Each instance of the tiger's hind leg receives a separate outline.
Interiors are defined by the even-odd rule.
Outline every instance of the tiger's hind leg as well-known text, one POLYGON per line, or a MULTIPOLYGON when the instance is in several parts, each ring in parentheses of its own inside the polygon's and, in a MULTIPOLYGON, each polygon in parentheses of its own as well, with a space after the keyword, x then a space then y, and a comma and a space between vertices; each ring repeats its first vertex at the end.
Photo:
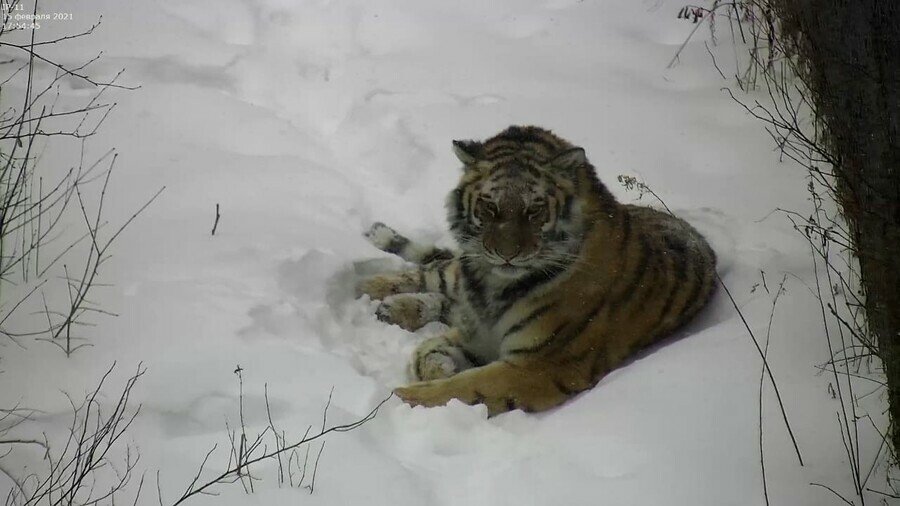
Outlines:
POLYGON ((434 293, 441 294, 451 300, 457 300, 460 285, 459 264, 456 259, 448 260, 435 260, 412 269, 376 275, 360 281, 357 286, 357 296, 368 295, 373 299, 383 300, 387 297, 399 294, 426 293, 434 293))
POLYGON ((450 329, 447 333, 427 339, 418 345, 409 364, 409 375, 420 381, 434 380, 452 377, 462 371, 476 367, 477 359, 464 348, 464 340, 462 334, 456 329, 450 329))
POLYGON ((376 310, 376 316, 380 320, 391 324, 395 324, 408 331, 414 331, 433 321, 440 321, 446 323, 446 313, 449 308, 449 301, 444 295, 437 293, 408 293, 387 296, 376 310))
POLYGON ((375 247, 388 253, 394 254, 410 262, 423 265, 439 260, 448 260, 454 258, 454 253, 450 250, 414 242, 394 230, 383 223, 376 221, 364 235, 375 247))
POLYGON ((364 279, 358 283, 356 288, 357 296, 368 295, 374 300, 383 300, 391 296, 399 294, 409 294, 419 292, 426 292, 426 281, 425 276, 421 269, 417 268, 408 270, 377 275, 364 279))

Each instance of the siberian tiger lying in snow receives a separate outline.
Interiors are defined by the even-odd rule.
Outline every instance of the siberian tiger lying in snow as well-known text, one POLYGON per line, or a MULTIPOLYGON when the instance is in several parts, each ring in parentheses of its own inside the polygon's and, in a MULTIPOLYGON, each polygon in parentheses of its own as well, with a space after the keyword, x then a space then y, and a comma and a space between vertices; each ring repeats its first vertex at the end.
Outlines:
POLYGON ((379 318, 412 331, 438 319, 451 327, 445 334, 425 340, 416 349, 409 368, 417 382, 394 390, 398 396, 411 405, 438 406, 454 398, 470 404, 485 403, 491 416, 510 410, 539 411, 548 409, 589 388, 639 350, 657 341, 689 321, 708 302, 715 286, 715 254, 702 236, 685 221, 651 208, 620 204, 597 178, 583 150, 541 128, 513 126, 484 142, 453 141, 454 152, 465 167, 460 183, 447 199, 450 228, 461 249, 457 252, 414 243, 379 222, 365 235, 379 248, 421 265, 415 269, 371 277, 359 283, 358 292, 383 301, 377 310, 379 318))

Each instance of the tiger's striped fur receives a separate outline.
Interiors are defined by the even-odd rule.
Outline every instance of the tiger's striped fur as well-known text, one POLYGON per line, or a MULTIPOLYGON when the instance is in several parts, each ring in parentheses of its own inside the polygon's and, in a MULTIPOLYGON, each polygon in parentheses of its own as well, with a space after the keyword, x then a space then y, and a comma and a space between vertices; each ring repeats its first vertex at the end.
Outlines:
POLYGON ((450 331, 419 344, 409 368, 417 382, 394 391, 410 405, 437 406, 455 398, 470 404, 484 403, 492 415, 515 409, 538 411, 549 409, 588 389, 639 350, 663 338, 690 320, 708 302, 715 286, 715 254, 702 236, 685 221, 652 208, 619 204, 596 176, 582 149, 539 127, 511 127, 484 142, 454 141, 454 150, 464 165, 464 173, 447 200, 449 224, 461 251, 454 252, 412 242, 381 223, 375 224, 367 235, 376 246, 420 265, 412 270, 375 276, 360 283, 359 292, 382 301, 378 317, 413 331, 433 319, 448 323, 450 331))

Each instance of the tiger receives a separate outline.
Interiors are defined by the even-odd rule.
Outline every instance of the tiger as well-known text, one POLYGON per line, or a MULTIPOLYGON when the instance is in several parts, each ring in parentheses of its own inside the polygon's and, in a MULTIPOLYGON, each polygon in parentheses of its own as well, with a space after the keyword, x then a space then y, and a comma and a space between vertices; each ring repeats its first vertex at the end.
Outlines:
POLYGON ((418 265, 411 269, 374 275, 359 281, 356 294, 378 300, 376 318, 414 332, 433 320, 447 324, 447 330, 418 344, 408 366, 413 383, 395 389, 394 394, 411 406, 441 406, 454 399, 470 405, 484 404, 490 417, 511 410, 538 412, 553 408, 596 385, 608 373, 689 322, 710 301, 716 285, 716 255, 704 237, 686 221, 651 207, 619 203, 597 176, 583 149, 538 126, 511 126, 485 141, 453 140, 453 152, 462 164, 462 176, 445 201, 450 231, 459 248, 454 250, 414 242, 383 223, 374 223, 365 235, 375 247, 418 265))

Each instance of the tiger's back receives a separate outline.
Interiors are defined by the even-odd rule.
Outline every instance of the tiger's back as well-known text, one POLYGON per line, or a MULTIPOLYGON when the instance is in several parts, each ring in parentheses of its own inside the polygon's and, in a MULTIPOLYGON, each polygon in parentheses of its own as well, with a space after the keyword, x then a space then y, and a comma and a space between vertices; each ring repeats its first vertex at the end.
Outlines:
POLYGON ((647 335, 653 340, 669 334, 690 321, 708 302, 716 286, 716 256, 704 237, 685 221, 666 212, 646 207, 625 205, 632 219, 639 220, 647 238, 648 246, 652 248, 652 261, 658 264, 655 271, 651 269, 649 275, 655 275, 654 283, 648 283, 649 290, 643 294, 643 298, 636 297, 636 304, 645 303, 652 306, 646 312, 659 315, 647 335))
POLYGON ((436 292, 443 298, 440 314, 452 328, 446 335, 424 341, 414 355, 411 371, 420 382, 395 390, 409 404, 440 405, 452 398, 486 404, 491 415, 516 408, 535 412, 553 407, 593 385, 637 351, 661 339, 692 319, 710 298, 715 286, 715 255, 702 236, 686 222, 667 213, 646 207, 619 204, 597 178, 581 149, 537 127, 511 127, 485 143, 456 143, 457 153, 466 168, 460 184, 448 198, 448 214, 462 251, 454 255, 401 241, 405 248, 383 248, 411 259, 442 258, 409 272, 367 280, 360 291, 387 300, 386 320, 393 321, 393 308, 420 302, 411 292, 436 292))
POLYGON ((499 330, 505 337, 500 355, 530 361, 536 360, 555 366, 556 381, 570 393, 576 393, 592 387, 604 375, 641 349, 667 336, 691 320, 708 301, 715 287, 715 255, 704 239, 689 225, 676 217, 650 208, 622 205, 611 227, 597 227, 586 239, 582 256, 566 278, 553 285, 527 295, 502 319, 504 323, 499 330))

